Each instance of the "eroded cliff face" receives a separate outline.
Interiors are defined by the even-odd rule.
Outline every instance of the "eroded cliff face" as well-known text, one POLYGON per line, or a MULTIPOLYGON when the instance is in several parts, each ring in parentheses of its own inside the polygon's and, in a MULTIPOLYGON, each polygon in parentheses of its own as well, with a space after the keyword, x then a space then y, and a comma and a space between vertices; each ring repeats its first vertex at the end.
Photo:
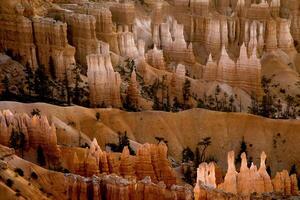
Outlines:
POLYGON ((195 195, 195 199, 214 199, 218 197, 233 199, 255 199, 251 194, 257 195, 268 194, 273 193, 281 195, 284 196, 295 196, 299 195, 299 192, 295 173, 291 177, 286 169, 281 172, 278 172, 272 181, 266 170, 266 154, 262 151, 260 166, 259 170, 252 162, 249 169, 245 152, 241 154, 241 167, 238 173, 236 170, 235 165, 235 156, 233 151, 228 153, 228 167, 226 175, 223 183, 216 185, 215 163, 201 163, 197 171, 197 182, 194 189, 195 195))
MULTIPOLYGON (((28 18, 26 15, 26 8, 22 3, 14 5, 15 12, 0 12, 1 18, 1 51, 6 52, 11 56, 24 65, 28 65, 35 69, 40 65, 43 65, 46 69, 46 73, 50 74, 50 68, 52 67, 54 72, 53 76, 62 79, 71 66, 75 64, 74 53, 75 55, 75 48, 69 45, 67 39, 67 25, 61 22, 56 21, 50 18, 35 16, 33 12, 28 18)), ((5 3, 1 6, 5 7, 5 3)))
POLYGON ((111 63, 111 59, 109 54, 95 54, 87 56, 88 70, 87 74, 90 91, 90 97, 91 105, 95 107, 103 107, 108 106, 117 107, 121 107, 120 90, 121 80, 120 76, 118 72, 114 72, 114 70, 111 63))

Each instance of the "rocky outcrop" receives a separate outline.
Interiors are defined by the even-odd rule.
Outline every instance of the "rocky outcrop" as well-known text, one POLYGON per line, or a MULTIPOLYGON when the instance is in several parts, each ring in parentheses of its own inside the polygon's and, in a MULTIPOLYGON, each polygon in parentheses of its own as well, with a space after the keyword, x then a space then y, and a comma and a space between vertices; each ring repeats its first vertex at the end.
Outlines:
POLYGON ((216 186, 215 169, 214 163, 209 164, 205 163, 200 164, 197 170, 197 181, 196 185, 194 189, 195 195, 195 200, 205 199, 207 200, 214 199, 218 196, 228 196, 229 199, 238 199, 242 197, 248 199, 252 199, 252 194, 257 194, 270 193, 274 192, 279 195, 283 196, 298 195, 298 187, 296 182, 295 175, 289 176, 288 172, 285 170, 276 174, 275 178, 271 182, 271 179, 266 170, 265 159, 266 161, 266 154, 262 151, 261 157, 261 161, 259 170, 252 162, 250 169, 248 168, 246 154, 244 153, 241 154, 241 167, 239 173, 236 171, 234 161, 235 161, 234 152, 232 151, 228 153, 228 169, 225 177, 224 182, 216 186))
POLYGON ((87 56, 87 60, 88 70, 87 74, 88 78, 88 82, 90 91, 90 102, 93 107, 107 106, 116 107, 121 107, 120 90, 121 79, 119 73, 115 72, 112 66, 110 56, 101 54, 93 54, 87 56))
POLYGON ((0 112, 0 120, 1 124, 0 137, 0 143, 6 146, 10 146, 18 149, 22 148, 22 152, 27 152, 32 149, 36 151, 39 147, 42 149, 46 158, 50 165, 52 164, 55 165, 59 161, 60 155, 60 151, 57 145, 57 141, 56 130, 54 124, 50 124, 45 116, 36 116, 30 117, 26 114, 14 114, 8 110, 3 110, 5 111, 0 112), (15 146, 18 145, 22 146, 15 146))
POLYGON ((86 149, 83 158, 78 158, 77 152, 74 155, 73 160, 71 166, 72 173, 74 173, 83 176, 90 177, 104 173, 112 174, 113 173, 117 174, 129 179, 136 179, 141 180, 148 176, 149 176, 154 183, 157 183, 161 181, 169 187, 177 183, 175 174, 170 166, 169 162, 167 158, 167 148, 165 144, 154 145, 150 144, 146 144, 141 147, 137 150, 137 156, 132 156, 130 155, 128 147, 124 148, 122 153, 119 156, 115 154, 106 152, 101 150, 95 138, 90 146, 90 149, 86 149))
MULTIPOLYGON (((15 155, 13 150, 0 145, 0 154, 1 158, 0 165, 0 175, 4 179, 0 181, 0 188, 2 192, 4 181, 9 179, 13 181, 14 186, 10 189, 20 191, 20 195, 17 197, 26 197, 26 199, 58 199, 65 200, 70 199, 74 200, 101 199, 113 200, 126 199, 126 200, 133 199, 140 200, 145 199, 150 200, 154 199, 169 200, 192 200, 192 192, 190 186, 178 185, 174 185, 169 189, 163 182, 155 183, 152 182, 150 177, 146 177, 141 180, 128 179, 112 174, 111 175, 103 174, 97 176, 85 177, 69 173, 62 173, 42 168, 30 162, 24 160, 15 155), (13 170, 17 167, 20 167, 25 174, 21 176, 16 176, 16 174, 13 170), (46 195, 51 193, 51 198, 46 198, 46 195), (31 174, 35 174, 35 178, 30 178, 31 174)), ((5 197, 8 195, 4 192, 5 197)))

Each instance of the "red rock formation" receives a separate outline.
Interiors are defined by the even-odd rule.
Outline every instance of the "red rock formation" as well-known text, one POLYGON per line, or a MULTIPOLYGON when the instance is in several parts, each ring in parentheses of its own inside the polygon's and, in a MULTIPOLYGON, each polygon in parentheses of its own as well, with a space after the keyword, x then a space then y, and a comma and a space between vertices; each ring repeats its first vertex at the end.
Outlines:
POLYGON ((239 197, 250 198, 253 193, 259 195, 263 193, 270 193, 275 192, 283 196, 296 195, 298 194, 298 188, 296 179, 295 175, 289 176, 288 172, 285 170, 276 174, 275 178, 271 182, 271 179, 266 170, 265 162, 266 158, 266 154, 263 152, 261 155, 261 163, 258 171, 257 168, 252 162, 251 168, 248 168, 246 155, 244 152, 241 156, 241 166, 239 174, 236 172, 234 162, 234 151, 228 153, 228 169, 226 174, 224 183, 221 183, 218 187, 221 191, 215 189, 216 187, 215 170, 213 162, 209 164, 205 163, 200 164, 197 170, 197 181, 194 190, 196 200, 203 200, 201 199, 210 200, 215 199, 220 196, 224 198, 227 196, 228 199, 235 199, 239 197))
POLYGON ((125 147, 123 150, 122 155, 121 153, 120 167, 119 172, 120 170, 120 175, 126 178, 127 177, 134 177, 135 175, 135 167, 134 158, 130 156, 130 153, 128 147, 125 147))
POLYGON ((45 116, 40 116, 42 117, 36 116, 30 117, 26 114, 13 114, 8 110, 4 110, 0 115, 1 128, 0 133, 0 143, 7 146, 10 146, 10 141, 12 134, 18 134, 22 133, 24 138, 25 143, 24 146, 23 151, 27 152, 30 148, 35 150, 39 147, 41 147, 49 164, 55 164, 59 161, 60 155, 60 151, 57 145, 57 141, 56 130, 54 124, 50 124, 45 116))

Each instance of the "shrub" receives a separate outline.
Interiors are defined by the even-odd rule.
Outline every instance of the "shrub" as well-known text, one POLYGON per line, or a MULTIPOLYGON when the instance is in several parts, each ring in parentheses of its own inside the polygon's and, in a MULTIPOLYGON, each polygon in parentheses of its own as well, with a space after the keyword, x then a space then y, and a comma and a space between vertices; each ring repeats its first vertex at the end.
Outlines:
POLYGON ((41 111, 40 110, 36 108, 37 109, 33 109, 31 112, 32 117, 33 116, 38 115, 36 116, 40 116, 41 111))
POLYGON ((16 189, 16 195, 18 198, 21 194, 20 195, 20 190, 18 189, 16 189))
POLYGON ((38 146, 37 151, 37 160, 40 165, 41 166, 45 166, 46 165, 46 161, 45 156, 43 150, 41 146, 38 146))
POLYGON ((8 187, 12 187, 14 182, 10 179, 7 179, 6 184, 8 187))
POLYGON ((24 175, 24 173, 22 169, 20 168, 16 168, 14 171, 19 174, 19 175, 23 177, 24 175))
POLYGON ((97 121, 101 120, 100 119, 100 113, 98 112, 97 111, 96 116, 97 121))
POLYGON ((36 180, 37 178, 38 180, 38 175, 34 172, 31 173, 31 178, 36 180))
POLYGON ((194 161, 194 154, 192 150, 188 147, 186 148, 182 151, 182 162, 185 162, 194 161))

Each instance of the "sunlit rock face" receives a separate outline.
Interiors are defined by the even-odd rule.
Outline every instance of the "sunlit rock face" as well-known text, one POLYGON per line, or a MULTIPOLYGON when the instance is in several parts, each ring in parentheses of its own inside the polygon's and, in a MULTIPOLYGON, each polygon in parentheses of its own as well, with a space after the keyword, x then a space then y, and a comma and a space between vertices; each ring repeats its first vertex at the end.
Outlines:
POLYGON ((262 151, 261 158, 260 166, 259 170, 252 162, 250 168, 248 166, 246 154, 244 153, 241 154, 241 166, 239 172, 236 171, 235 164, 235 156, 233 151, 228 153, 228 167, 226 175, 223 183, 216 185, 215 168, 215 163, 206 164, 208 163, 201 163, 197 171, 197 180, 196 185, 194 189, 195 195, 195 199, 199 200, 202 199, 210 200, 219 197, 231 199, 238 199, 242 197, 249 199, 253 199, 256 194, 260 195, 264 193, 269 193, 271 197, 271 193, 275 192, 280 197, 281 194, 283 196, 298 195, 298 186, 295 180, 295 175, 289 175, 287 169, 277 173, 273 180, 272 180, 267 172, 265 163, 266 159, 266 154, 262 151))
POLYGON ((90 96, 91 104, 95 107, 104 106, 121 107, 120 90, 121 79, 119 73, 115 72, 112 66, 111 61, 109 54, 95 54, 87 56, 88 73, 87 71, 88 80, 90 91, 90 96))
POLYGON ((103 173, 107 173, 111 174, 114 173, 125 178, 142 180, 146 177, 150 177, 153 183, 163 182, 167 187, 171 187, 172 185, 176 185, 177 182, 175 174, 171 167, 166 154, 167 148, 165 144, 154 145, 152 144, 146 144, 140 147, 137 151, 137 156, 131 156, 128 148, 126 146, 123 150, 119 158, 115 154, 102 151, 98 144, 95 138, 91 144, 90 149, 86 150, 83 158, 79 158, 75 152, 72 164, 72 173, 88 177, 92 177, 94 175, 98 175, 103 173))

